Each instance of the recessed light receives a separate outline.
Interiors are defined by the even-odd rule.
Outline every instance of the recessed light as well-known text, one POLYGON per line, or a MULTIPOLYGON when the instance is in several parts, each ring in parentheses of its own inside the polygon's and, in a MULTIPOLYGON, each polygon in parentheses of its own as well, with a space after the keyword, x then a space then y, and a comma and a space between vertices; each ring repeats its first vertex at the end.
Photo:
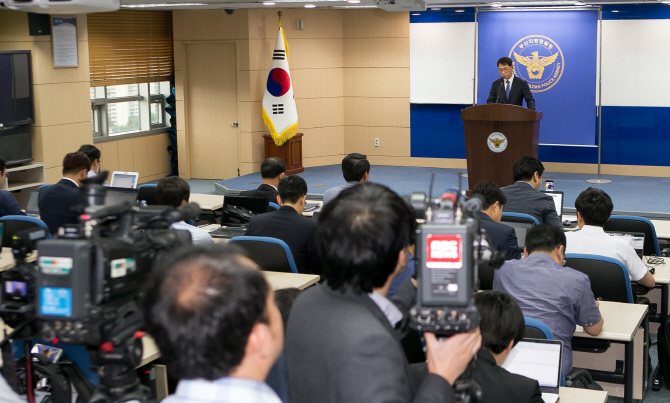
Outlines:
POLYGON ((489 6, 496 8, 502 7, 502 4, 498 3, 493 3, 489 6))
POLYGON ((275 2, 263 2, 263 5, 270 6, 275 5, 275 2))
POLYGON ((355 4, 362 2, 359 0, 348 0, 348 3, 355 4))
POLYGON ((621 11, 618 10, 612 10, 612 12, 617 13, 621 11))
POLYGON ((456 10, 454 11, 458 13, 462 13, 466 10, 462 10, 458 9, 460 10, 456 10))
POLYGON ((442 8, 435 7, 430 9, 433 11, 438 11, 442 8))
POLYGON ((422 14, 418 13, 413 13, 410 15, 419 16, 422 14))
POLYGON ((314 8, 317 7, 313 4, 305 4, 304 7, 307 8, 314 8))

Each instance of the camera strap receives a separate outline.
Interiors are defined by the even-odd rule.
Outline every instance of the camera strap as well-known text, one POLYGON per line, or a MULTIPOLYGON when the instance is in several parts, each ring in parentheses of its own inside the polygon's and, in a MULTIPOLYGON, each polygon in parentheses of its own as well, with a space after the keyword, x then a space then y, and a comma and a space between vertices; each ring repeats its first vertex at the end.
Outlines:
MULTIPOLYGON (((20 393, 19 387, 16 376, 14 359, 13 355, 12 342, 6 343, 2 346, 2 359, 3 365, 2 370, 2 374, 8 384, 16 393, 20 393)), ((5 337, 7 336, 5 333, 5 337)))

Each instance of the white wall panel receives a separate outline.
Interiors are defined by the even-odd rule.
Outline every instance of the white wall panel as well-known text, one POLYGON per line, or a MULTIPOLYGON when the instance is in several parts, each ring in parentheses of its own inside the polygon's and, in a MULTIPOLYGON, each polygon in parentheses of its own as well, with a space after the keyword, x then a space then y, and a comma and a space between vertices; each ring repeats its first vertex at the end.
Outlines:
POLYGON ((466 23, 416 23, 410 24, 410 103, 459 104, 473 104, 473 95, 475 68, 475 22, 466 23))
POLYGON ((637 106, 670 107, 670 78, 668 78, 668 66, 670 66, 670 20, 604 20, 603 24, 602 79, 602 101, 604 106, 637 106))

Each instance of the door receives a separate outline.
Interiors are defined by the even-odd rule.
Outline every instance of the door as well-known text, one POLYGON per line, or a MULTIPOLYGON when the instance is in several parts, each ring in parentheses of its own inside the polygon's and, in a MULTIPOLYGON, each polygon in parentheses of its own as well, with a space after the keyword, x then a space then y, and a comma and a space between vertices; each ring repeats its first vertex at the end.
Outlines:
POLYGON ((186 81, 185 102, 187 106, 188 120, 187 124, 190 159, 190 173, 192 178, 209 179, 226 179, 238 176, 239 160, 239 133, 237 125, 238 116, 237 107, 237 92, 236 49, 234 43, 204 43, 202 44, 186 44, 186 81))

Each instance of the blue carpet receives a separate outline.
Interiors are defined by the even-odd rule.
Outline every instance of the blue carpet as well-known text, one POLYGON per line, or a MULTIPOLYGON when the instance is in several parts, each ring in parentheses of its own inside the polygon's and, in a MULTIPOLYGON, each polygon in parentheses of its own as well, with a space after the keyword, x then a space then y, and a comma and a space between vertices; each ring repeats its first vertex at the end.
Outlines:
MULTIPOLYGON (((670 178, 603 175, 602 179, 611 179, 614 183, 603 185, 593 185, 586 183, 586 179, 593 179, 596 175, 545 172, 544 179, 552 179, 555 183, 555 190, 565 192, 564 207, 574 207, 574 201, 580 192, 591 186, 601 188, 613 198, 614 210, 670 213, 670 178)), ((434 193, 442 192, 446 187, 458 187, 458 173, 466 170, 415 167, 373 166, 370 173, 370 180, 388 186, 401 195, 411 194, 412 191, 428 192, 431 174, 436 173, 434 193)), ((308 183, 308 193, 322 194, 329 188, 346 183, 342 177, 340 165, 323 166, 307 168, 300 174, 308 183)), ((261 181, 260 172, 218 182, 222 186, 232 190, 245 190, 257 188, 261 181)), ((462 185, 467 186, 465 178, 462 185)))

